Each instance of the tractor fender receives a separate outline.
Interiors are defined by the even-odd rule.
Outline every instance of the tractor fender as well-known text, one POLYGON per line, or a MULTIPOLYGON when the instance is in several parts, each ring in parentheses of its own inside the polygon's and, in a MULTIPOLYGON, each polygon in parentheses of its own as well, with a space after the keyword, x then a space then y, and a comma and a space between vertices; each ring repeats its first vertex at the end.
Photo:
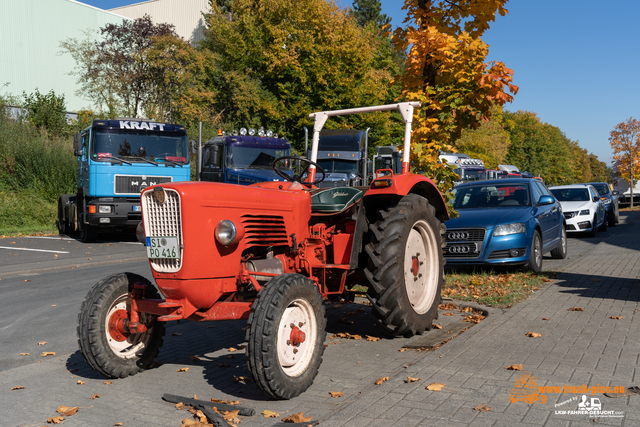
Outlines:
POLYGON ((394 195, 401 197, 411 193, 417 194, 425 197, 436 210, 436 216, 442 223, 450 218, 443 198, 435 183, 429 178, 422 175, 414 174, 400 174, 402 175, 384 176, 373 181, 370 188, 365 195, 365 205, 367 198, 385 195, 389 196, 394 195), (375 188, 374 184, 376 180, 391 180, 392 184, 387 187, 375 188))

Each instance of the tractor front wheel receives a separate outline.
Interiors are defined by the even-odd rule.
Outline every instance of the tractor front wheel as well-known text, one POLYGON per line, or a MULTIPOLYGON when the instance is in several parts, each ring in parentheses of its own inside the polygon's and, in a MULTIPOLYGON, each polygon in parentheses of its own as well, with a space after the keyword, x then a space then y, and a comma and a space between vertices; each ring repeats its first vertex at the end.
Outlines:
POLYGON ((440 292, 444 281, 444 261, 442 250, 441 224, 435 215, 435 209, 425 198, 415 194, 410 194, 401 198, 396 206, 378 211, 379 217, 378 221, 370 225, 371 241, 365 248, 369 258, 369 264, 364 272, 370 284, 368 294, 373 306, 372 313, 382 330, 394 336, 412 336, 431 329, 433 320, 437 317, 438 304, 441 300, 440 292))
POLYGON ((163 323, 156 321, 157 316, 141 313, 139 321, 147 327, 146 333, 125 333, 117 326, 119 322, 129 318, 131 303, 131 295, 134 283, 146 285, 144 298, 157 299, 161 298, 154 286, 144 277, 131 273, 120 273, 109 276, 97 283, 89 293, 82 304, 78 319, 77 335, 81 352, 86 362, 97 372, 109 378, 124 378, 149 368, 155 359, 163 342, 165 327, 163 323))
POLYGON ((259 389, 267 395, 276 399, 288 399, 298 396, 310 387, 318 372, 324 350, 324 343, 326 336, 323 300, 316 285, 310 279, 298 274, 283 274, 270 280, 260 292, 252 307, 253 311, 248 320, 247 341, 248 366, 259 389))

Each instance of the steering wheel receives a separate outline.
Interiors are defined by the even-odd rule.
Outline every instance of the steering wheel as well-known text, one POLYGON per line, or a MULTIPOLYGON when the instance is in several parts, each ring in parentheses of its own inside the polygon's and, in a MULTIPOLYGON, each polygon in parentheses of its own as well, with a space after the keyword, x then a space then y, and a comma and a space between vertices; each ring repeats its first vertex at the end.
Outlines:
POLYGON ((292 182, 298 182, 304 184, 308 186, 313 185, 317 185, 325 179, 326 175, 324 169, 316 163, 309 160, 305 158, 296 157, 292 156, 284 156, 276 159, 272 162, 272 167, 275 173, 287 181, 292 182), (299 174, 294 173, 293 176, 289 176, 282 171, 276 167, 277 162, 281 160, 286 160, 288 159, 295 161, 301 161, 307 164, 302 168, 299 174), (316 170, 319 170, 322 174, 322 178, 316 180, 312 182, 301 182, 302 177, 308 170, 311 165, 315 166, 316 170))

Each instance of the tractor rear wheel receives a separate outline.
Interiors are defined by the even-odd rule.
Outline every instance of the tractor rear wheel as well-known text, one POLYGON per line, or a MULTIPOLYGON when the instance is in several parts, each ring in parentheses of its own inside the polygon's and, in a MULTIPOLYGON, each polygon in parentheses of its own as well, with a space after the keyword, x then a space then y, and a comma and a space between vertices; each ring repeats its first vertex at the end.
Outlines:
POLYGON ((259 293, 257 299, 252 306, 253 310, 248 320, 247 341, 248 366, 259 389, 267 395, 276 399, 288 399, 298 396, 310 387, 318 372, 324 350, 324 342, 326 337, 323 299, 316 286, 310 279, 298 274, 282 274, 271 279, 259 293))
POLYGON ((444 260, 442 250, 442 232, 444 228, 435 215, 435 209, 425 198, 415 194, 410 194, 403 197, 396 206, 378 211, 379 217, 378 221, 370 225, 371 242, 364 248, 369 257, 368 267, 363 271, 369 282, 368 296, 373 306, 372 313, 382 330, 394 336, 412 336, 431 329, 433 320, 437 318, 438 305, 442 299, 440 294, 444 279, 444 260))
POLYGON ((160 295, 150 281, 141 276, 131 273, 119 273, 104 278, 93 287, 82 304, 78 319, 77 335, 81 352, 86 362, 97 372, 109 378, 124 378, 149 368, 155 359, 163 342, 165 327, 163 323, 156 321, 157 316, 141 313, 140 320, 147 328, 146 332, 137 334, 133 333, 122 334, 115 326, 116 322, 121 319, 129 318, 132 290, 135 282, 149 286, 145 291, 145 298, 159 299, 160 295))

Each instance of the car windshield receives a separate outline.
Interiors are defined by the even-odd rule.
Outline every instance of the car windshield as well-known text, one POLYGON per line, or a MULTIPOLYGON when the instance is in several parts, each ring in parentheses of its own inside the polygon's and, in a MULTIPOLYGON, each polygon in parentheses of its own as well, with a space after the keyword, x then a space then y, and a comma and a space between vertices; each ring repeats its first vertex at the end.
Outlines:
POLYGON ((524 184, 502 184, 492 183, 489 185, 473 185, 456 187, 453 191, 455 195, 454 206, 455 210, 471 208, 507 208, 517 206, 530 206, 530 195, 528 185, 524 184))
POLYGON ((119 130, 95 131, 91 157, 95 161, 112 161, 115 157, 131 162, 143 162, 147 161, 160 162, 189 163, 189 157, 187 137, 185 133, 171 132, 152 133, 145 131, 140 132, 129 130, 125 132, 119 130))
POLYGON ((271 169, 274 160, 277 158, 291 155, 290 149, 253 147, 235 145, 228 147, 226 158, 226 165, 228 168, 249 169, 271 169))
POLYGON ((550 190, 556 199, 561 202, 578 201, 589 201, 590 199, 588 190, 585 188, 559 188, 555 189, 550 189, 550 190))
POLYGON ((348 173, 358 174, 358 163, 354 161, 350 161, 329 159, 322 160, 318 160, 318 164, 324 169, 326 173, 348 173))
POLYGON ((604 196, 610 193, 609 188, 607 184, 592 184, 596 189, 598 191, 599 195, 604 196))

